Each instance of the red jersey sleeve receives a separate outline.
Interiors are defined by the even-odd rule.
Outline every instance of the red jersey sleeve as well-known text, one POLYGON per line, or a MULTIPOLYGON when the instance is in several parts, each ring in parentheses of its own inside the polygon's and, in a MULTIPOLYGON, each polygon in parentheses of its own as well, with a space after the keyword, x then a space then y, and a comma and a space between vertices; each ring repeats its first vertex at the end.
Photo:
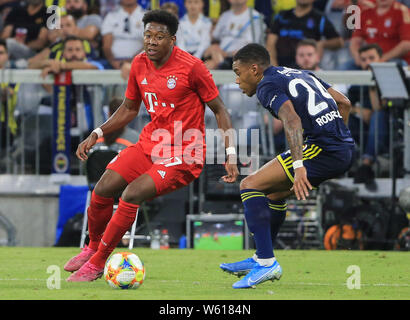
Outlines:
POLYGON ((189 77, 191 86, 193 90, 197 93, 203 102, 208 102, 216 98, 219 94, 218 90, 213 79, 212 75, 201 60, 194 65, 192 69, 189 77))
POLYGON ((136 77, 136 72, 138 63, 137 62, 135 58, 132 63, 127 86, 125 94, 125 97, 131 100, 137 101, 141 101, 142 100, 136 77))

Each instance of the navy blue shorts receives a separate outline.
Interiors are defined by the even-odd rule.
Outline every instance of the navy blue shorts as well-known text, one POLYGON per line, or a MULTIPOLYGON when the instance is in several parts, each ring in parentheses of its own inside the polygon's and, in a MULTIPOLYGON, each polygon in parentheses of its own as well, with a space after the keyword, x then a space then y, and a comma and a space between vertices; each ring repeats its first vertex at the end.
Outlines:
MULTIPOLYGON (((341 176, 349 170, 353 163, 354 159, 354 146, 346 146, 346 148, 334 151, 327 151, 314 144, 305 144, 303 150, 303 163, 307 172, 307 178, 313 187, 318 187, 323 181, 341 176)), ((277 156, 278 161, 280 162, 285 172, 293 184, 294 180, 294 174, 293 163, 290 150, 289 150, 277 156)))

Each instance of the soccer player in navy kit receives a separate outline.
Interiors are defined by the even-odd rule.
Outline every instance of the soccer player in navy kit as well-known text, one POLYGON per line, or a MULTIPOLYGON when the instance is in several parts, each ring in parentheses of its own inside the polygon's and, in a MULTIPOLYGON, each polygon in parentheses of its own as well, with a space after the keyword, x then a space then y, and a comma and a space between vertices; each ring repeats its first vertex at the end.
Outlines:
POLYGON ((222 270, 239 276, 246 275, 245 277, 233 284, 233 288, 250 288, 268 280, 279 280, 282 274, 282 270, 273 253, 273 244, 280 227, 284 221, 287 207, 285 199, 294 193, 298 200, 306 200, 310 191, 324 181, 344 174, 352 165, 354 154, 354 141, 347 127, 347 123, 351 105, 349 99, 315 76, 312 72, 271 66, 269 53, 263 46, 256 44, 249 44, 239 50, 233 58, 233 71, 237 74, 236 82, 245 95, 252 96, 256 93, 259 101, 274 116, 282 121, 290 150, 284 152, 241 181, 240 189, 247 225, 254 237, 256 252, 253 257, 234 263, 224 263, 220 265, 222 270))

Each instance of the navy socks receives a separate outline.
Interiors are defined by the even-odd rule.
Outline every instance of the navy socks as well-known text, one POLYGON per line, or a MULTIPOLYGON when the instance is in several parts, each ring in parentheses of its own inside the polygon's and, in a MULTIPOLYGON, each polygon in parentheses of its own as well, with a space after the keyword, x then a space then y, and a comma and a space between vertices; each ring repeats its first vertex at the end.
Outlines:
POLYGON ((251 233, 253 233, 255 243, 257 251, 256 252, 257 256, 261 259, 273 258, 273 249, 271 237, 270 217, 271 213, 268 203, 268 199, 266 198, 265 194, 259 191, 251 189, 245 189, 241 191, 241 196, 244 207, 244 212, 248 227, 251 233))
POLYGON ((286 217, 287 207, 286 201, 284 200, 279 200, 273 201, 269 199, 268 198, 269 203, 269 207, 271 210, 271 218, 270 222, 271 226, 271 237, 273 245, 274 248, 275 246, 276 238, 280 228, 282 225, 286 217))
POLYGON ((244 207, 245 216, 249 230, 253 235, 257 251, 255 252, 259 259, 268 259, 274 257, 273 250, 273 243, 275 240, 281 225, 282 225, 286 215, 287 206, 285 200, 272 201, 267 198, 264 193, 253 189, 245 189, 241 191, 241 196, 244 207))

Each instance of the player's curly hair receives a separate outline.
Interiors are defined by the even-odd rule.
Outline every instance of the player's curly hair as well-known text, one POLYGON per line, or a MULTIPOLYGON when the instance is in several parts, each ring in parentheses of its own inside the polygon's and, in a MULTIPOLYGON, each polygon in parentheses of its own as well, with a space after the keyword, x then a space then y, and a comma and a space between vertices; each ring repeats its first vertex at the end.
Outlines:
POLYGON ((173 36, 176 34, 178 28, 179 22, 177 18, 177 17, 165 10, 159 9, 155 10, 149 11, 145 13, 142 20, 144 24, 144 28, 148 23, 155 22, 161 24, 166 25, 170 34, 173 36))
POLYGON ((239 50, 236 53, 233 57, 233 61, 235 61, 239 60, 244 63, 256 63, 262 66, 268 66, 270 63, 270 57, 269 53, 265 47, 256 43, 252 43, 243 47, 239 50))

